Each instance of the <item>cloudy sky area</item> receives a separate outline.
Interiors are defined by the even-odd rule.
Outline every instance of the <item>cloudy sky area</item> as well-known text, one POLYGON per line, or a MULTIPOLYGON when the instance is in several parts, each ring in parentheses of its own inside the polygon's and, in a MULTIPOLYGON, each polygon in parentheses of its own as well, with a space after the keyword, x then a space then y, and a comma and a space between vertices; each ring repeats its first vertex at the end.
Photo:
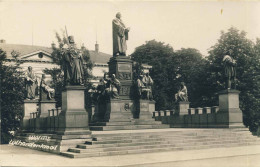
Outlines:
POLYGON ((41 46, 50 46, 52 41, 56 42, 55 35, 55 31, 61 32, 66 24, 69 35, 74 35, 75 40, 78 45, 84 44, 88 49, 93 50, 97 35, 97 39, 100 46, 100 51, 110 54, 112 54, 112 20, 117 12, 121 12, 124 23, 131 28, 127 53, 130 54, 134 51, 135 47, 142 45, 146 41, 154 39, 169 44, 176 50, 189 47, 198 49, 203 55, 207 55, 208 49, 217 42, 221 30, 227 31, 232 25, 240 30, 245 30, 249 39, 255 40, 256 37, 260 37, 260 2, 235 2, 229 1, 207 2, 186 2, 166 1, 162 2, 156 1, 102 1, 97 2, 91 1, 39 1, 35 2, 29 1, 0 1, 0 38, 5 40, 10 44, 21 44, 32 45, 32 33, 33 35, 33 44, 41 46))

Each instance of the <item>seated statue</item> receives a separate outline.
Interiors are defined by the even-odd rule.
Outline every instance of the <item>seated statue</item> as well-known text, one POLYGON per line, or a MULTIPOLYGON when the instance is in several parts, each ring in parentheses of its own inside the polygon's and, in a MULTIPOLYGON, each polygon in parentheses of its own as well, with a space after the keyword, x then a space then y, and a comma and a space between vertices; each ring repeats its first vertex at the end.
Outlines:
POLYGON ((46 77, 45 74, 42 74, 42 77, 40 85, 41 92, 40 90, 41 94, 41 100, 45 99, 47 100, 51 100, 53 97, 54 99, 55 91, 53 88, 49 87, 46 81, 46 77), (44 97, 44 95, 45 93, 47 97, 44 97))
POLYGON ((111 79, 110 78, 108 82, 109 88, 109 94, 112 99, 114 98, 118 99, 119 97, 119 93, 121 84, 119 80, 117 78, 116 80, 115 74, 112 74, 111 79))
POLYGON ((151 100, 153 99, 152 90, 153 81, 149 74, 149 72, 147 73, 143 76, 142 81, 145 87, 146 94, 146 98, 150 100, 151 100))
POLYGON ((143 76, 144 75, 139 75, 137 80, 136 81, 138 91, 138 95, 143 99, 147 99, 148 101, 148 99, 152 100, 152 92, 151 87, 153 83, 153 82, 150 76, 149 75, 148 73, 149 78, 148 76, 147 78, 147 75, 143 76))
POLYGON ((187 103, 188 99, 187 88, 184 83, 185 82, 181 82, 181 86, 179 90, 175 95, 175 99, 176 103, 178 101, 186 101, 187 103))

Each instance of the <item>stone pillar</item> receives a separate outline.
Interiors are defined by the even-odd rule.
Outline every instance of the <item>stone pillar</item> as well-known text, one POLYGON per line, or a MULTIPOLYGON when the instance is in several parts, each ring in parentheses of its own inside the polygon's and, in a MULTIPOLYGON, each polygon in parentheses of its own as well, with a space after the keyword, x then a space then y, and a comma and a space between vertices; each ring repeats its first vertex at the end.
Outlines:
POLYGON ((236 127, 244 127, 242 118, 243 118, 242 112, 239 107, 239 95, 240 91, 232 89, 228 89, 220 92, 219 93, 219 110, 217 114, 217 125, 220 127, 225 127, 229 128, 236 127))
POLYGON ((48 110, 55 109, 56 107, 56 102, 53 98, 53 100, 50 100, 40 101, 39 104, 40 117, 42 118, 44 117, 48 117, 48 110))
POLYGON ((90 134, 88 123, 88 114, 85 109, 85 98, 84 94, 85 88, 84 86, 66 86, 65 90, 62 93, 62 110, 60 114, 59 115, 59 125, 57 134, 60 135, 75 135, 76 138, 78 134, 79 135, 90 134))
POLYGON ((23 116, 22 127, 25 131, 26 130, 30 129, 29 121, 30 117, 30 113, 34 113, 37 112, 39 101, 37 100, 24 100, 24 111, 23 116))
POLYGON ((181 101, 180 103, 179 101, 179 108, 178 106, 179 114, 180 115, 187 115, 188 114, 188 110, 190 107, 189 106, 190 102, 181 101))

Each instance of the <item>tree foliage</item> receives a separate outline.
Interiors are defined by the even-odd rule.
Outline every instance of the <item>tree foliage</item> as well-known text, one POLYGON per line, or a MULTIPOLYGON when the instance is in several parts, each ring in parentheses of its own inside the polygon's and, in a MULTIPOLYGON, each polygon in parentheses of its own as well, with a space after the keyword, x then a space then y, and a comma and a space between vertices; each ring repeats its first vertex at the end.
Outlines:
POLYGON ((23 114, 23 102, 25 93, 24 90, 25 90, 24 85, 24 80, 22 77, 23 73, 20 68, 20 62, 17 61, 13 64, 6 65, 6 54, 1 48, 0 51, 0 74, 1 82, 0 80, 1 96, 0 100, 1 112, 1 143, 8 143, 8 142, 12 136, 11 132, 14 131, 18 130, 20 126, 20 121, 22 120, 23 114))

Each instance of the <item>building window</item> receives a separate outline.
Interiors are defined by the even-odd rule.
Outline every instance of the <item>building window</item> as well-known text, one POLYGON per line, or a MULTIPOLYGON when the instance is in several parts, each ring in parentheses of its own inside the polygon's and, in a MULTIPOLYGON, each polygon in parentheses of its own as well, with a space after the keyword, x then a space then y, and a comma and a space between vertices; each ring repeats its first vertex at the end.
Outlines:
POLYGON ((41 51, 38 55, 39 58, 42 58, 43 57, 43 53, 41 51))

